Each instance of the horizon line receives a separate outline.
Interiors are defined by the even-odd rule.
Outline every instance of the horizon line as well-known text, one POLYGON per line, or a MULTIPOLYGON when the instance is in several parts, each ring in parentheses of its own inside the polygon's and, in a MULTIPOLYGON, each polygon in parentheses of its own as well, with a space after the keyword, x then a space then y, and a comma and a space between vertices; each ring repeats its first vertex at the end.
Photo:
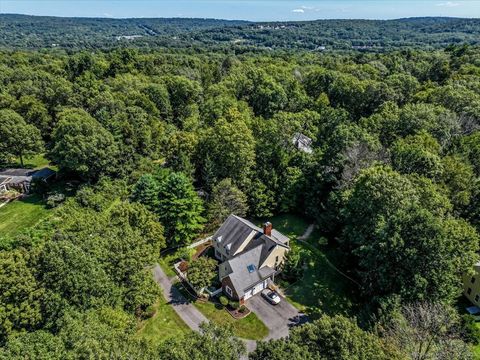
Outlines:
POLYGON ((172 17, 121 17, 97 16, 71 16, 49 15, 36 15, 20 13, 6 13, 0 12, 0 16, 5 15, 12 15, 33 17, 42 18, 76 19, 90 19, 113 20, 157 19, 174 19, 197 20, 205 20, 228 21, 234 22, 234 21, 250 23, 297 23, 319 21, 337 21, 341 20, 348 21, 356 20, 365 21, 393 21, 413 19, 455 19, 476 20, 480 20, 480 17, 467 17, 445 16, 418 16, 395 18, 388 18, 384 19, 376 18, 320 18, 308 20, 255 20, 235 19, 219 18, 197 17, 184 17, 180 16, 172 17))

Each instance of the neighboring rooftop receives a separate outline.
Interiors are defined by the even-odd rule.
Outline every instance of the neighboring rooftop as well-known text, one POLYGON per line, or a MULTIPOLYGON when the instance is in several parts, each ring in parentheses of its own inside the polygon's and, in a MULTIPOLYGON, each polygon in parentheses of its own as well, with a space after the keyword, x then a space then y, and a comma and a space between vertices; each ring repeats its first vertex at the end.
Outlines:
POLYGON ((313 152, 312 145, 312 139, 300 133, 295 133, 293 138, 292 141, 295 146, 300 150, 310 154, 313 152))

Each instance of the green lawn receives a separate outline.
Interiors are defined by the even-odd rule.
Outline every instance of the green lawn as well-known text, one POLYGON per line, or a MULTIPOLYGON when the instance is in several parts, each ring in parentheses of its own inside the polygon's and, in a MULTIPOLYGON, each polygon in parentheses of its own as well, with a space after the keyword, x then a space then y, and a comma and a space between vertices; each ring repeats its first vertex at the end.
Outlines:
MULTIPOLYGON (((472 346, 472 350, 474 358, 474 359, 479 360, 480 360, 480 344, 478 345, 472 346)), ((480 322, 479 324, 477 321, 476 326, 480 328, 480 322)))
POLYGON ((268 335, 268 329, 258 317, 252 312, 247 317, 240 319, 234 319, 226 310, 212 302, 208 302, 194 301, 189 293, 185 290, 181 284, 176 284, 177 289, 190 301, 192 301, 195 307, 208 319, 219 325, 227 326, 231 326, 235 335, 243 339, 256 340, 261 340, 268 335))
POLYGON ((143 322, 138 331, 138 336, 157 343, 170 338, 175 338, 191 332, 188 327, 178 315, 172 307, 171 305, 166 303, 166 302, 162 295, 155 306, 155 313, 153 317, 143 322))
POLYGON ((25 229, 34 226, 47 217, 51 212, 46 208, 41 199, 38 195, 32 195, 22 199, 13 201, 6 205, 0 208, 0 236, 13 236, 25 229))
POLYGON ((307 228, 309 224, 305 219, 297 215, 291 214, 282 214, 271 217, 262 219, 256 219, 252 220, 253 223, 260 227, 267 221, 272 222, 273 228, 288 236, 292 239, 296 238, 304 233, 307 228))
POLYGON ((329 248, 326 240, 317 229, 306 239, 307 244, 295 240, 304 233, 310 223, 300 216, 289 214, 282 214, 268 219, 255 219, 254 224, 260 224, 265 221, 270 221, 276 229, 288 236, 292 239, 291 244, 293 250, 303 249, 306 260, 306 268, 302 278, 293 284, 288 285, 284 288, 287 300, 300 310, 304 311, 311 307, 315 307, 330 315, 339 314, 352 315, 355 307, 354 299, 356 290, 356 285, 338 272, 329 264, 338 264, 338 255, 334 249, 329 248))
MULTIPOLYGON (((38 155, 29 156, 25 156, 23 160, 24 160, 24 168, 36 169, 41 168, 48 166, 53 169, 56 170, 58 169, 54 166, 49 165, 49 161, 45 158, 44 154, 36 154, 38 155)), ((20 159, 19 158, 15 158, 11 160, 11 163, 6 164, 2 164, 2 167, 21 167, 20 159)))
POLYGON ((211 302, 200 302, 198 301, 193 304, 210 320, 217 324, 222 325, 232 326, 235 335, 241 338, 253 340, 261 340, 268 335, 268 329, 258 317, 253 312, 243 319, 235 319, 224 309, 218 307, 211 302))
POLYGON ((316 248, 311 245, 295 242, 292 246, 303 249, 306 259, 306 267, 301 279, 284 289, 289 301, 296 307, 301 310, 305 310, 309 307, 315 307, 330 315, 342 314, 351 316, 354 309, 354 304, 355 292, 357 288, 355 284, 343 276, 332 267, 330 263, 335 264, 333 252, 326 247, 326 245, 316 248))
POLYGON ((159 265, 160 265, 162 269, 168 277, 172 277, 176 275, 175 271, 173 270, 174 260, 176 259, 176 255, 175 257, 174 254, 163 255, 159 260, 159 265))

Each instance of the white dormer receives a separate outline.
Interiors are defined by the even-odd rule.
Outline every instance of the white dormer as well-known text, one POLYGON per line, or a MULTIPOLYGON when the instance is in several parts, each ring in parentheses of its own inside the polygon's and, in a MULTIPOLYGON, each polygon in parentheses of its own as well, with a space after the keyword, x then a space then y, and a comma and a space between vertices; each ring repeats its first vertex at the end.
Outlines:
POLYGON ((217 243, 221 243, 222 239, 222 236, 220 236, 216 238, 217 243))

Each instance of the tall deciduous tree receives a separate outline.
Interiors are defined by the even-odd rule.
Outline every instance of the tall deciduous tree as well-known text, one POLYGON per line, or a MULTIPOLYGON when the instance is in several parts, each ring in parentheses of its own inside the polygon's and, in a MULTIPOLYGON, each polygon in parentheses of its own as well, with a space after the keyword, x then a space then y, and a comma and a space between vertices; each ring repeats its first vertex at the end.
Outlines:
POLYGON ((18 156, 23 167, 24 163, 23 158, 26 155, 32 155, 41 152, 43 148, 40 131, 33 125, 27 124, 21 116, 12 110, 4 109, 0 111, 0 151, 11 156, 18 156))
POLYGON ((400 352, 394 347, 389 345, 376 336, 359 328, 353 320, 340 316, 330 317, 324 314, 320 319, 291 330, 289 338, 260 343, 257 348, 250 356, 251 360, 269 359, 282 360, 325 359, 348 360, 352 359, 363 360, 375 360, 402 359, 400 352))
POLYGON ((438 302, 422 302, 405 305, 399 310, 388 325, 387 323, 385 334, 387 340, 402 349, 405 354, 409 358, 416 360, 439 359, 450 359, 454 360, 473 359, 472 354, 467 345, 461 340, 461 336, 458 331, 460 320, 454 309, 438 302))
MULTIPOLYGON (((235 113, 230 116, 229 122, 225 119, 219 119, 214 126, 207 131, 202 142, 202 155, 205 160, 201 162, 204 163, 208 158, 211 164, 206 164, 211 168, 209 176, 219 179, 226 178, 231 178, 234 184, 243 189, 249 184, 252 168, 255 162, 255 142, 252 132, 242 120, 237 118, 237 114, 235 113)), ((206 183, 207 186, 214 185, 206 183)))
POLYGON ((100 175, 113 170, 117 152, 117 148, 113 136, 85 111, 78 109, 69 109, 61 113, 60 120, 53 133, 53 148, 51 151, 51 155, 54 161, 63 169, 70 172, 76 173, 85 178, 91 180, 97 179, 100 175))
POLYGON ((36 280, 33 272, 28 263, 28 254, 17 249, 12 251, 0 251, 0 343, 4 342, 9 334, 15 331, 28 330, 34 329, 42 321, 41 306, 42 308, 41 299, 43 292, 43 288, 36 280))
POLYGON ((477 257, 475 253, 478 249, 479 238, 474 229, 465 221, 455 219, 449 215, 451 205, 446 197, 439 193, 434 184, 428 181, 405 177, 387 168, 372 168, 363 172, 354 186, 347 201, 345 215, 346 226, 344 230, 343 242, 355 256, 357 261, 356 271, 362 283, 363 295, 370 297, 379 297, 399 295, 406 301, 415 301, 433 297, 438 300, 451 301, 460 293, 460 280, 462 273, 466 272, 475 261, 477 257))
POLYGON ((220 327, 212 323, 205 323, 200 326, 201 332, 194 332, 188 336, 170 340, 165 342, 161 347, 159 354, 161 359, 182 360, 200 359, 219 360, 237 360, 247 353, 244 343, 238 338, 234 336, 233 332, 230 328, 220 327))
POLYGON ((188 280, 195 289, 199 290, 210 285, 216 276, 216 267, 217 263, 214 259, 206 257, 201 257, 189 263, 187 274, 188 280))

